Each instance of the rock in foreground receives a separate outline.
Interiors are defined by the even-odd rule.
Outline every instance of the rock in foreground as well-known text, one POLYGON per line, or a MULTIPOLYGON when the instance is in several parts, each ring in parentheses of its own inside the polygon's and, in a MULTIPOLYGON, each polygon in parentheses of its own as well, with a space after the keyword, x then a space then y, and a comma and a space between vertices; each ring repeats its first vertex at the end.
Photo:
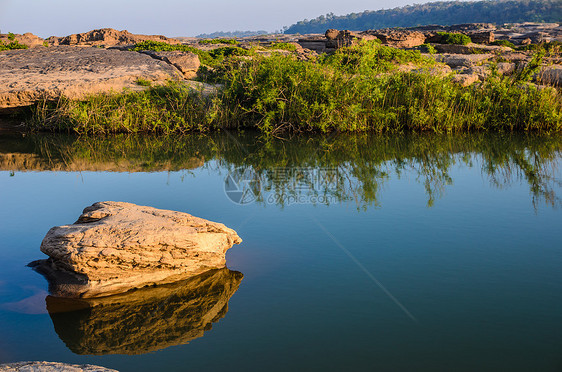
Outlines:
POLYGON ((117 372, 116 370, 88 364, 80 365, 61 363, 56 362, 34 361, 28 361, 26 362, 20 362, 5 364, 0 364, 0 372, 73 372, 117 372))
POLYGON ((41 245, 41 251, 49 256, 49 260, 44 260, 34 263, 35 269, 46 276, 50 282, 50 291, 55 297, 95 297, 124 292, 130 289, 156 284, 173 282, 191 277, 213 269, 226 267, 225 253, 234 244, 239 244, 241 240, 235 231, 221 224, 205 220, 185 213, 140 206, 129 203, 108 201, 96 203, 84 209, 76 224, 54 227, 47 233, 41 245))

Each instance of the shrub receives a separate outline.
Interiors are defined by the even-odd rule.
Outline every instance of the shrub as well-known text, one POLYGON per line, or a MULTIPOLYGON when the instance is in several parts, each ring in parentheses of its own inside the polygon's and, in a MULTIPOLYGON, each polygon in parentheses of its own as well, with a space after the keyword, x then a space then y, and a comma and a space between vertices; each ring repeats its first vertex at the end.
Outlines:
POLYGON ((144 41, 134 45, 131 50, 136 51, 150 50, 155 51, 178 51, 191 52, 198 55, 202 64, 210 66, 217 66, 225 57, 232 56, 238 56, 249 55, 252 53, 245 49, 237 47, 227 47, 219 48, 207 51, 198 49, 190 46, 181 44, 173 45, 164 42, 148 41, 144 41))
POLYGON ((28 46, 24 44, 21 44, 16 40, 6 44, 6 43, 0 41, 0 51, 6 50, 23 49, 28 49, 28 46))
POLYGON ((233 39, 220 38, 218 39, 207 39, 201 40, 200 39, 199 44, 207 45, 205 44, 223 44, 238 45, 239 43, 237 40, 233 39))
POLYGON ((509 47, 513 49, 515 49, 516 48, 514 44, 511 42, 507 40, 494 40, 496 41, 492 42, 492 45, 496 45, 509 47))
POLYGON ((439 33, 437 34, 441 36, 441 40, 440 42, 444 44, 449 44, 466 45, 472 42, 472 41, 469 36, 460 33, 438 32, 439 33))
POLYGON ((425 44, 420 45, 419 50, 426 53, 432 54, 436 54, 437 52, 437 51, 433 45, 427 43, 423 43, 425 44))
POLYGON ((276 50, 284 50, 293 52, 297 50, 297 49, 296 45, 290 43, 282 42, 275 42, 273 43, 267 47, 267 49, 276 50))

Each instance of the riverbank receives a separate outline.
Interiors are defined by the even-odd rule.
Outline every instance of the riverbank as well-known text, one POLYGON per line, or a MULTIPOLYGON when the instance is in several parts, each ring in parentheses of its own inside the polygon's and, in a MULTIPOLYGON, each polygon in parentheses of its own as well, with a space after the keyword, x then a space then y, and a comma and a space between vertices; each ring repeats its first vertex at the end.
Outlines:
MULTIPOLYGON (((353 132, 364 131, 389 132, 558 131, 562 130, 562 95, 558 87, 560 83, 560 45, 555 41, 540 44, 492 45, 495 41, 491 31, 466 33, 441 31, 426 35, 419 31, 372 31, 360 33, 329 30, 324 37, 322 52, 306 37, 302 43, 272 42, 267 45, 253 44, 243 45, 237 40, 204 40, 197 44, 149 40, 116 49, 52 47, 48 53, 89 53, 90 68, 103 70, 105 75, 84 89, 75 89, 72 81, 67 82, 68 89, 42 97, 30 95, 29 103, 36 102, 23 114, 29 130, 75 132, 88 134, 153 132, 162 133, 179 133, 228 129, 257 129, 268 136, 291 132, 353 132), (108 52, 121 66, 118 74, 110 63, 99 67, 98 60, 108 52), (484 44, 471 44, 471 37, 484 44)), ((28 51, 11 51, 5 60, 28 51)))

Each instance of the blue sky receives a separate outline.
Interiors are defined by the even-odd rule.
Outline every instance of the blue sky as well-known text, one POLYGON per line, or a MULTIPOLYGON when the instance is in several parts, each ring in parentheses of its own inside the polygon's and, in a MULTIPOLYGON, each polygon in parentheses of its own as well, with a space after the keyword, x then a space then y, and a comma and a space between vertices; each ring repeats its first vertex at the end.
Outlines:
POLYGON ((59 36, 88 31, 95 28, 110 27, 121 30, 125 29, 133 33, 162 34, 168 36, 193 36, 197 34, 217 31, 258 30, 274 31, 306 18, 310 19, 331 12, 337 15, 370 10, 386 9, 413 3, 413 0, 347 0, 343 1, 325 0, 286 0, 278 1, 238 0, 192 1, 170 0, 97 0, 93 1, 73 0, 0 0, 0 29, 2 33, 11 32, 18 33, 31 32, 42 37, 59 36))

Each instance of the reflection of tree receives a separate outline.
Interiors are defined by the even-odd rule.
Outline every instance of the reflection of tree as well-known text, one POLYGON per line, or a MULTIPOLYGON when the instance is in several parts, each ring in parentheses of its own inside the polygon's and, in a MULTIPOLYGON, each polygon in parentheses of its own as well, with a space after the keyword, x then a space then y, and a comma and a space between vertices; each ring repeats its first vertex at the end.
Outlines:
POLYGON ((211 329, 212 324, 224 317, 228 310, 228 301, 237 290, 243 277, 241 273, 224 268, 210 271, 184 281, 131 291, 123 294, 93 299, 73 299, 50 297, 46 298, 47 307, 57 333, 71 351, 78 354, 102 355, 107 354, 142 354, 176 345, 185 344, 196 338, 203 336, 204 332, 211 329))
MULTIPOLYGON (((213 168, 222 175, 243 173, 249 169, 255 171, 262 181, 262 191, 280 196, 274 200, 285 200, 282 196, 311 195, 328 195, 339 201, 354 200, 360 208, 380 204, 381 189, 392 177, 413 176, 425 188, 430 206, 441 197, 447 186, 454 182, 449 172, 455 167, 481 167, 482 173, 494 187, 506 188, 515 182, 528 182, 532 201, 536 208, 541 201, 553 206, 561 205, 560 199, 554 192, 560 184, 557 174, 562 146, 562 137, 558 135, 547 136, 523 134, 479 134, 445 135, 432 134, 386 135, 359 134, 355 135, 300 136, 284 139, 263 140, 254 133, 215 133, 206 135, 166 136, 123 135, 89 138, 58 135, 29 135, 23 138, 6 139, 0 140, 0 169, 14 171, 51 169, 55 170, 172 171, 203 166, 213 168), (329 187, 303 187, 305 173, 321 169, 336 170, 337 180, 329 187), (292 170, 288 176, 280 176, 280 170, 292 170), (15 161, 20 158, 28 160, 15 161)), ((258 195, 258 202, 264 202, 263 195, 258 195)))

